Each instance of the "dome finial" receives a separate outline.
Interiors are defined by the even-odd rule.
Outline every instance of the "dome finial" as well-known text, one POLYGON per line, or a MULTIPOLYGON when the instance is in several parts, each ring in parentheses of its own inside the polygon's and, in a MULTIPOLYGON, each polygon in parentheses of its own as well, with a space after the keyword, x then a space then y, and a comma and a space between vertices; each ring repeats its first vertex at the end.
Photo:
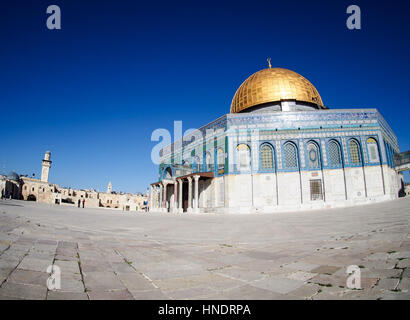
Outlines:
POLYGON ((271 57, 267 58, 268 66, 269 64, 269 69, 273 68, 272 67, 271 62, 271 58, 269 58, 271 57))

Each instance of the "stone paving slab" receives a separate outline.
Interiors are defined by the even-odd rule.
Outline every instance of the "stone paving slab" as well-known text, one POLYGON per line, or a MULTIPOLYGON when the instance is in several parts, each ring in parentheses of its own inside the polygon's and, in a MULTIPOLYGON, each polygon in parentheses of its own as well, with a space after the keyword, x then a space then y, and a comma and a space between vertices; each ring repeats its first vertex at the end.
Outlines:
POLYGON ((376 278, 370 278, 362 277, 361 280, 361 288, 366 289, 372 288, 378 283, 378 279, 376 278))
POLYGON ((314 278, 309 279, 309 283, 312 283, 317 284, 321 286, 332 287, 345 287, 346 285, 346 277, 337 276, 325 274, 319 274, 313 277, 314 278))
POLYGON ((214 299, 242 300, 273 300, 278 299, 284 295, 265 289, 253 286, 254 285, 245 285, 240 287, 234 288, 230 290, 222 291, 222 293, 211 298, 214 299))
POLYGON ((386 291, 382 291, 380 295, 381 300, 410 300, 410 292, 400 292, 386 291))
POLYGON ((27 255, 18 266, 18 269, 21 269, 33 271, 46 272, 48 267, 53 264, 52 263, 52 259, 43 259, 31 258, 27 255))
POLYGON ((384 279, 385 278, 399 278, 402 273, 402 270, 398 269, 361 269, 361 275, 365 277, 376 278, 384 279))
POLYGON ((293 299, 297 300, 302 299, 307 300, 305 299, 310 299, 315 295, 317 294, 321 287, 319 285, 311 283, 307 283, 300 287, 286 294, 286 295, 289 299, 293 299))
POLYGON ((228 268, 223 268, 213 271, 213 273, 223 276, 227 276, 228 277, 234 279, 246 281, 251 281, 260 279, 264 277, 264 275, 262 272, 236 267, 226 267, 228 268))
POLYGON ((100 291, 119 290, 127 289, 126 288, 117 276, 112 272, 86 272, 84 275, 84 281, 86 289, 92 291, 100 291))
POLYGON ((391 269, 395 268, 397 261, 393 260, 387 260, 389 261, 381 260, 377 260, 373 261, 365 261, 361 262, 361 265, 368 269, 391 269))
POLYGON ((63 255, 57 254, 55 256, 55 260, 68 261, 78 261, 78 258, 76 257, 63 255))
POLYGON ((11 274, 8 279, 8 281, 16 283, 34 285, 46 286, 46 282, 50 275, 48 273, 44 272, 33 271, 27 270, 15 269, 11 274))
POLYGON ((286 275, 286 278, 295 280, 304 281, 304 282, 310 279, 311 279, 317 275, 316 273, 305 272, 301 271, 297 271, 286 275))
POLYGON ((1 255, 0 264, 0 269, 11 270, 15 269, 20 262, 20 260, 17 260, 11 257, 9 258, 5 258, 2 256, 1 255))
POLYGON ((153 289, 155 290, 139 291, 131 291, 131 293, 134 299, 137 300, 169 300, 170 298, 163 293, 158 289, 153 289))
POLYGON ((400 279, 384 278, 386 279, 381 279, 377 284, 377 288, 384 290, 393 290, 397 289, 398 285, 399 285, 400 279))
POLYGON ((0 287, 0 295, 15 298, 34 300, 45 300, 46 298, 47 290, 46 286, 40 286, 30 285, 15 283, 7 281, 0 287))
POLYGON ((182 289, 192 287, 205 286, 208 284, 214 284, 218 282, 223 282, 227 279, 224 277, 216 274, 208 273, 204 273, 199 275, 190 275, 180 278, 173 278, 162 280, 154 280, 152 283, 163 290, 168 290, 166 291, 182 289))
POLYGON ((100 272, 113 271, 112 267, 109 263, 104 260, 92 260, 80 258, 81 263, 81 267, 82 271, 86 273, 91 272, 100 272))
POLYGON ((304 271, 309 272, 319 267, 319 265, 306 263, 300 262, 294 262, 285 265, 283 266, 289 269, 293 269, 297 271, 304 271))
POLYGON ((54 265, 58 266, 61 270, 61 273, 80 273, 79 265, 78 261, 71 261, 57 260, 57 258, 54 262, 54 265))
POLYGON ((61 289, 58 289, 63 292, 83 293, 85 292, 84 284, 83 283, 81 280, 65 279, 62 278, 61 283, 61 289))
POLYGON ((408 251, 403 251, 392 253, 391 256, 392 259, 410 259, 410 250, 408 251))
POLYGON ((403 278, 400 282, 400 283, 398 287, 401 291, 408 292, 410 291, 409 289, 410 287, 410 279, 408 278, 403 278))
POLYGON ((406 268, 403 272, 402 277, 405 278, 410 278, 410 268, 406 268))
POLYGON ((112 270, 117 273, 129 273, 133 274, 137 272, 135 270, 131 265, 131 264, 123 262, 112 262, 111 265, 112 270))
POLYGON ((88 293, 89 296, 91 300, 134 300, 134 299, 133 295, 126 289, 122 289, 124 290, 106 291, 92 291, 88 293))
POLYGON ((397 268, 410 268, 410 259, 402 259, 404 260, 399 260, 398 265, 397 263, 397 268))
POLYGON ((152 290, 155 288, 152 283, 147 280, 147 279, 140 275, 135 273, 118 273, 117 275, 120 280, 128 290, 133 291, 143 291, 152 290))
POLYGON ((172 291, 164 291, 164 293, 172 299, 180 300, 187 299, 196 299, 207 298, 213 296, 218 293, 217 292, 217 291, 211 288, 207 287, 190 287, 192 288, 188 288, 172 291))
POLYGON ((323 274, 325 274, 330 275, 334 273, 340 269, 340 267, 336 266, 322 265, 324 266, 320 266, 311 270, 312 273, 323 274))
POLYGON ((87 294, 83 292, 82 293, 72 292, 52 291, 48 291, 47 298, 47 300, 87 300, 89 299, 87 294))
POLYGON ((304 285, 304 282, 302 281, 290 279, 278 277, 269 277, 261 280, 259 280, 252 282, 252 285, 259 288, 268 290, 281 294, 286 294, 304 285))

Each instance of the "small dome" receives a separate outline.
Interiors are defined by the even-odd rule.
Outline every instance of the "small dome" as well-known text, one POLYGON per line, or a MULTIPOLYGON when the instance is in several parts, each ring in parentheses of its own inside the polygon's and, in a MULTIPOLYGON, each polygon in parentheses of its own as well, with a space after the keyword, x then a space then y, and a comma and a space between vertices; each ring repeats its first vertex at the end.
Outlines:
POLYGON ((251 107, 272 102, 277 102, 283 100, 295 100, 301 102, 305 102, 317 105, 320 109, 324 108, 322 100, 317 90, 306 78, 295 72, 287 69, 279 68, 267 68, 259 71, 247 78, 237 90, 233 98, 231 106, 231 113, 238 113, 251 107))
POLYGON ((20 178, 18 174, 16 172, 12 171, 13 172, 9 172, 9 174, 7 176, 8 179, 11 180, 17 181, 21 179, 20 178))

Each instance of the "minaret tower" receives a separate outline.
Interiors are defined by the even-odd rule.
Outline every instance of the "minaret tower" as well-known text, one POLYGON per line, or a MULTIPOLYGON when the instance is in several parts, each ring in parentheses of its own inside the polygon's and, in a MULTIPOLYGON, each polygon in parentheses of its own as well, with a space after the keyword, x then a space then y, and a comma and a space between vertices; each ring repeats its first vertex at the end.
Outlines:
POLYGON ((109 181, 107 189, 107 193, 111 194, 112 192, 112 183, 110 182, 109 181))
POLYGON ((41 177, 41 181, 46 182, 48 182, 49 170, 51 166, 52 161, 50 160, 51 152, 47 150, 42 161, 42 168, 41 177))

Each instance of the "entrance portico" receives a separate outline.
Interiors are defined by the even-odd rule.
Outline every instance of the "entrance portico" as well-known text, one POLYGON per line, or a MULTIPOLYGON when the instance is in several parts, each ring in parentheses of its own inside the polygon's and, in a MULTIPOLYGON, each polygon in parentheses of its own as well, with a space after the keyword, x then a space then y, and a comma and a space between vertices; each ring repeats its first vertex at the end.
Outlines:
POLYGON ((173 179, 167 179, 151 184, 150 211, 180 213, 186 212, 189 213, 200 213, 200 196, 199 183, 200 179, 212 179, 215 174, 208 172, 203 173, 193 173, 173 179))

